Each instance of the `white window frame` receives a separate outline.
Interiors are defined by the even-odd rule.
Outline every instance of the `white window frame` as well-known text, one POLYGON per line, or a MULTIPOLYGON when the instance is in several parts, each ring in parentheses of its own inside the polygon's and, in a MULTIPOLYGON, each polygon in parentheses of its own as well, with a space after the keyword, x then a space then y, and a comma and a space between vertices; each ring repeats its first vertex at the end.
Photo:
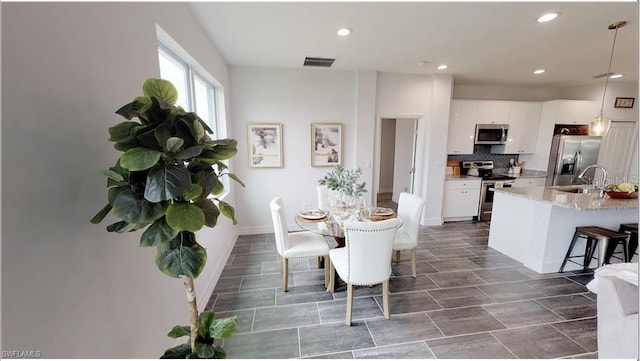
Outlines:
MULTIPOLYGON (((208 102, 210 108, 209 113, 212 119, 211 121, 204 120, 213 132, 212 139, 223 139, 226 135, 225 118, 224 95, 224 90, 221 84, 217 80, 207 73, 205 69, 201 66, 167 33, 161 27, 156 24, 158 57, 162 51, 168 54, 173 60, 178 62, 187 66, 187 86, 189 94, 187 96, 188 111, 195 111, 195 76, 205 82, 210 91, 211 102, 208 102)), ((224 184, 224 192, 216 196, 210 195, 207 198, 213 198, 224 199, 230 193, 230 182, 229 177, 223 177, 219 179, 224 184)), ((228 166, 229 162, 226 160, 222 162, 228 166)), ((159 63, 158 70, 160 71, 159 63)))
POLYGON ((214 119, 205 121, 213 131, 213 139, 220 139, 218 129, 219 129, 218 122, 218 87, 208 77, 198 70, 199 66, 186 60, 174 51, 161 40, 158 40, 158 49, 159 55, 164 52, 163 56, 167 56, 177 63, 184 65, 186 69, 186 81, 188 92, 186 96, 187 105, 185 110, 192 112, 196 112, 197 104, 195 100, 196 96, 195 91, 195 79, 196 77, 207 85, 209 90, 207 106, 209 107, 209 114, 214 119))

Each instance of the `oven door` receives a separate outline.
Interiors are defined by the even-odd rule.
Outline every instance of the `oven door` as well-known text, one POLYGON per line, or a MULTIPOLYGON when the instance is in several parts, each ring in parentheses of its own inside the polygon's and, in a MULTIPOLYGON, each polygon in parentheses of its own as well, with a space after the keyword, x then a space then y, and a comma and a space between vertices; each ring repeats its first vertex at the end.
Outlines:
POLYGON ((492 207, 493 203, 494 195, 494 189, 497 182, 502 182, 502 188, 511 188, 515 182, 511 180, 509 181, 498 181, 492 180, 490 181, 482 181, 482 184, 480 198, 480 208, 478 218, 479 221, 487 221, 491 220, 492 207))

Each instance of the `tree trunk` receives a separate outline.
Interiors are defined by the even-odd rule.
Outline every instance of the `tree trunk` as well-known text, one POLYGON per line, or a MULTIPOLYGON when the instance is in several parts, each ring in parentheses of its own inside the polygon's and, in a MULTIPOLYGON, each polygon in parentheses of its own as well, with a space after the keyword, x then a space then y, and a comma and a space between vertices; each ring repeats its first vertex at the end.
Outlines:
POLYGON ((190 332, 191 351, 195 353, 195 343, 198 335, 199 319, 196 298, 193 279, 190 277, 183 277, 189 309, 190 323, 191 323, 190 332))

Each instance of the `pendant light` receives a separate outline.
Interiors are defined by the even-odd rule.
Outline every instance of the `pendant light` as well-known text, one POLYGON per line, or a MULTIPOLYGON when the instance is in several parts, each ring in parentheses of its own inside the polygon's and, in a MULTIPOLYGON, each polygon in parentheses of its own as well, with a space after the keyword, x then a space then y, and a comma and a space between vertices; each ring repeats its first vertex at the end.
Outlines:
POLYGON ((589 135, 600 136, 605 136, 609 129, 611 123, 610 119, 604 116, 604 105, 607 88, 609 79, 611 75, 611 66, 614 53, 615 45, 618 29, 626 25, 627 21, 619 21, 608 26, 608 30, 615 30, 611 52, 609 60, 608 69, 605 75, 605 82, 601 105, 598 115, 590 122, 589 127, 589 135))

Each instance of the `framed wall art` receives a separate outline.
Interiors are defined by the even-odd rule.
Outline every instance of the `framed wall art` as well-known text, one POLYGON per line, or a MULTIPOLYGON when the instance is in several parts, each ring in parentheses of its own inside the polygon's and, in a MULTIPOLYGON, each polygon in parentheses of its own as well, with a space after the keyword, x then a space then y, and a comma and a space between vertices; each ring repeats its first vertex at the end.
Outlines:
POLYGON ((615 100, 614 107, 617 108, 633 108, 635 98, 631 97, 616 97, 615 100))
POLYGON ((343 123, 311 123, 311 142, 312 146, 311 153, 311 165, 314 167, 329 167, 343 164, 343 123))
POLYGON ((278 123, 248 123, 248 142, 249 166, 255 168, 278 168, 283 167, 282 136, 282 124, 278 123))

